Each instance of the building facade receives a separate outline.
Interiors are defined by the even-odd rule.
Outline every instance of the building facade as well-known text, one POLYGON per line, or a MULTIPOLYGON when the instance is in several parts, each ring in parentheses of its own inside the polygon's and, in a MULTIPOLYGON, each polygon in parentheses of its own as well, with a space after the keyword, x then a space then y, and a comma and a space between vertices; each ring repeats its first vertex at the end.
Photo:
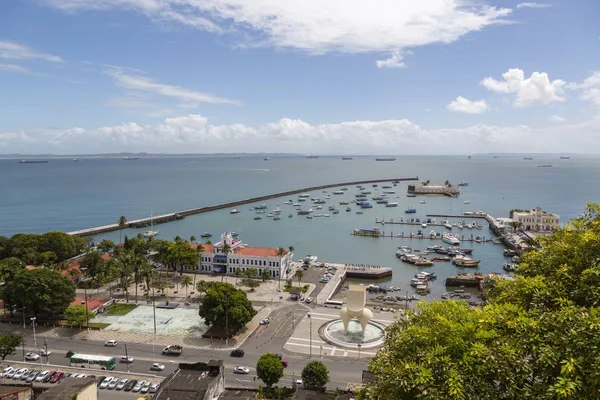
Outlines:
MULTIPOLYGON (((243 273, 248 269, 253 268, 257 270, 259 276, 262 276, 264 270, 267 270, 272 278, 278 278, 287 279, 292 276, 292 254, 287 250, 280 250, 273 248, 268 248, 252 247, 233 237, 231 233, 227 232, 221 235, 221 240, 214 245, 202 244, 204 250, 201 255, 201 262, 192 269, 187 268, 187 272, 206 273, 213 273, 234 275, 238 269, 243 273)), ((198 247, 197 243, 191 246, 198 247)))
POLYGON ((524 212, 513 212, 512 221, 522 224, 519 226, 526 231, 534 231, 549 232, 559 227, 560 225, 560 218, 557 214, 544 212, 540 207, 538 207, 532 210, 524 212))

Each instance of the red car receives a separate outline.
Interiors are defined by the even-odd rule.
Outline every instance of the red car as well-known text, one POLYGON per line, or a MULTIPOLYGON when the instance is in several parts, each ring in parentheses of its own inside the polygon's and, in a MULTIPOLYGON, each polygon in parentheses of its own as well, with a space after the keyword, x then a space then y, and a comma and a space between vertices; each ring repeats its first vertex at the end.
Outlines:
POLYGON ((64 373, 59 371, 54 374, 50 380, 50 383, 55 383, 59 381, 64 375, 64 373))
POLYGON ((281 360, 281 362, 284 368, 287 367, 288 367, 288 362, 285 360, 281 360))

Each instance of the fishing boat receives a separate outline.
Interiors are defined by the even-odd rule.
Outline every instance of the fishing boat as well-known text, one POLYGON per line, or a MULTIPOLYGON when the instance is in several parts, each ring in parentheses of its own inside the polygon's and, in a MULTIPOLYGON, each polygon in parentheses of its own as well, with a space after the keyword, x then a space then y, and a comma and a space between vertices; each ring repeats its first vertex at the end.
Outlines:
POLYGON ((128 156, 124 157, 123 156, 123 160, 129 161, 133 160, 137 160, 140 158, 136 157, 126 157, 128 156))
POLYGON ((458 186, 468 186, 468 182, 463 181, 459 183, 458 186))
POLYGON ((289 214, 288 217, 288 218, 292 218, 293 216, 293 214, 289 214))
POLYGON ((414 193, 408 193, 407 192, 406 197, 415 197, 418 196, 414 193))
POLYGON ((410 207, 408 208, 403 212, 410 214, 415 213, 416 213, 417 210, 414 208, 410 207))
POLYGON ((230 214, 238 214, 240 211, 234 208, 234 210, 233 208, 230 212, 230 214))
POLYGON ((270 157, 266 157, 265 156, 264 161, 268 161, 272 159, 270 157))
POLYGON ((204 238, 212 237, 212 234, 208 232, 204 232, 204 233, 200 235, 203 239, 204 238))
POLYGON ((426 200, 422 200, 421 199, 420 204, 426 204, 427 203, 426 200))
POLYGON ((386 207, 396 207, 398 206, 398 202, 388 202, 386 205, 386 207))
POLYGON ((346 205, 351 204, 347 201, 340 201, 339 204, 342 205, 346 205))
POLYGON ((254 220, 261 220, 262 218, 262 217, 258 215, 254 217, 254 220))
POLYGON ((476 267, 480 264, 480 260, 474 260, 467 257, 460 255, 458 255, 453 258, 452 263, 458 266, 465 267, 476 267))
POLYGON ((348 212, 352 211, 351 207, 347 207, 346 210, 346 212, 348 212))

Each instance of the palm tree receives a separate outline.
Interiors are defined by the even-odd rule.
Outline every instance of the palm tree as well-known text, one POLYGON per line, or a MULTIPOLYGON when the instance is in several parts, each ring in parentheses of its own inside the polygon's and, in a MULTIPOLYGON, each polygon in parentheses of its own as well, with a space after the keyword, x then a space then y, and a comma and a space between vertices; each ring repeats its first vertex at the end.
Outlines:
POLYGON ((237 287, 238 279, 238 278, 242 277, 244 275, 241 269, 237 268, 236 269, 234 273, 234 274, 236 278, 236 285, 237 287))
MULTIPOLYGON (((225 254, 227 256, 232 250, 230 245, 226 244, 224 244, 221 248, 221 252, 225 254)), ((223 282, 223 277, 226 275, 228 262, 226 259, 225 266, 225 274, 222 274, 222 280, 223 282)))
POLYGON ((120 216, 118 222, 118 224, 120 228, 120 243, 122 243, 122 229, 126 227, 127 225, 127 218, 124 216, 120 216))
POLYGON ((192 243, 196 242, 197 238, 193 235, 191 235, 190 238, 190 243, 192 243))
POLYGON ((147 291, 150 288, 153 276, 154 276, 154 271, 150 264, 146 262, 142 265, 141 265, 139 270, 138 273, 140 279, 145 283, 146 289, 147 291))
POLYGON ((192 286, 192 279, 188 276, 184 276, 181 282, 181 287, 185 288, 186 294, 186 299, 188 296, 188 288, 191 284, 192 286))
POLYGON ((293 253, 295 249, 294 246, 290 246, 289 245, 288 250, 290 254, 293 253))
POLYGON ((286 250, 282 247, 279 247, 277 250, 276 255, 281 257, 285 255, 286 254, 286 250))
MULTIPOLYGON (((206 250, 204 248, 201 243, 197 244, 196 250, 198 254, 199 261, 197 261, 201 264, 203 252, 206 250)), ((194 269, 193 288, 197 287, 196 286, 196 278, 197 272, 195 267, 194 269)))
POLYGON ((303 276, 303 270, 301 269, 297 269, 295 273, 295 277, 298 278, 298 281, 300 287, 300 283, 303 276))

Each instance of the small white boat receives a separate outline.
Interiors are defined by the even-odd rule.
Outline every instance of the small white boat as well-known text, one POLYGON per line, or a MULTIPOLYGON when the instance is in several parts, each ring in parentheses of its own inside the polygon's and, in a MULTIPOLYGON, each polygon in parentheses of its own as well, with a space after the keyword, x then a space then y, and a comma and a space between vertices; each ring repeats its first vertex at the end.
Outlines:
POLYGON ((398 206, 398 202, 388 202, 387 204, 386 202, 386 207, 396 207, 398 206))
POLYGON ((233 208, 230 212, 230 214, 235 214, 239 213, 239 210, 238 210, 234 208, 234 210, 233 208))
POLYGON ((426 204, 426 200, 422 200, 421 199, 420 204, 426 204))
POLYGON ((421 224, 422 228, 426 228, 427 227, 427 223, 424 222, 421 224))
POLYGON ((160 232, 157 229, 156 231, 152 230, 153 226, 153 216, 151 212, 150 228, 151 229, 145 232, 144 232, 142 236, 146 238, 149 238, 155 236, 160 232))
POLYGON ((468 200, 464 201, 464 204, 470 204, 470 202, 471 201, 468 200))
POLYGON ((444 233, 442 236, 442 241, 443 241, 452 245, 460 245, 460 240, 452 235, 447 233, 444 233))
POLYGON ((318 257, 313 255, 308 255, 304 257, 302 261, 305 263, 312 263, 316 262, 316 261, 318 257))

